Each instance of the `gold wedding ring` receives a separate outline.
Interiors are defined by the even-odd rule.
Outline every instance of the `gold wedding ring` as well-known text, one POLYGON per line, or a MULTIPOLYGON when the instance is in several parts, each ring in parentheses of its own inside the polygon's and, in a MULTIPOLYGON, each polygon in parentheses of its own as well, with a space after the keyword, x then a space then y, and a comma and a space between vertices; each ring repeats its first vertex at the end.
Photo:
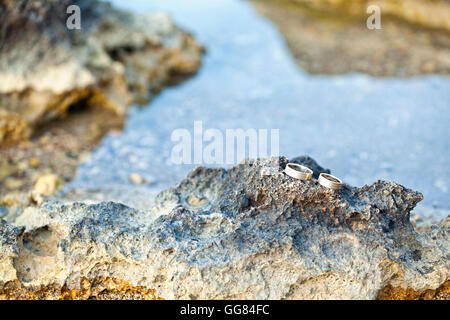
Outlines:
POLYGON ((338 190, 340 189, 342 185, 342 181, 336 177, 326 173, 320 173, 318 181, 321 185, 327 188, 329 188, 333 190, 338 190))
POLYGON ((304 180, 308 180, 312 178, 313 171, 307 167, 298 164, 292 163, 288 163, 284 171, 286 174, 296 179, 304 180))

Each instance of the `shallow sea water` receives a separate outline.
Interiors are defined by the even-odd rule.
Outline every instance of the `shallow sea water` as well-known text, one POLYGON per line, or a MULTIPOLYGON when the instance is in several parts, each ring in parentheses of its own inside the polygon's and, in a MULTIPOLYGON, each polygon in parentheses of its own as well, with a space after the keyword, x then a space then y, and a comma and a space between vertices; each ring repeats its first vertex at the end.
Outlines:
POLYGON ((183 127, 193 133, 194 121, 202 121, 204 130, 214 127, 224 133, 226 129, 280 129, 280 154, 291 157, 308 154, 352 186, 361 186, 379 179, 391 180, 423 193, 425 198, 416 210, 425 215, 444 216, 450 212, 450 78, 435 76, 427 76, 408 79, 380 79, 360 74, 329 76, 309 75, 300 69, 291 56, 283 39, 273 24, 259 15, 248 2, 236 0, 170 0, 134 1, 114 0, 116 6, 140 12, 161 11, 168 12, 178 25, 191 32, 207 49, 202 68, 197 75, 181 85, 166 89, 145 108, 132 108, 123 133, 118 136, 106 136, 89 161, 81 164, 75 179, 66 189, 102 190, 95 199, 118 201, 136 207, 145 208, 151 205, 153 196, 178 182, 196 165, 176 165, 171 162, 171 151, 176 143, 171 141, 172 130, 183 127), (130 173, 138 173, 151 183, 143 186, 133 185, 129 179, 130 173))

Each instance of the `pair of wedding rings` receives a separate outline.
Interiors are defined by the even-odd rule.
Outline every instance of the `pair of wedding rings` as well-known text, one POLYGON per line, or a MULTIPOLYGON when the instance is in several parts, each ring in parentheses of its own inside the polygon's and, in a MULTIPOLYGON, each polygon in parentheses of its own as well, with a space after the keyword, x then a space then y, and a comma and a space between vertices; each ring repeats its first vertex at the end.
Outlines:
MULTIPOLYGON (((284 171, 286 174, 296 179, 305 180, 310 180, 314 172, 309 168, 305 166, 293 163, 288 163, 284 171)), ((321 185, 327 188, 334 190, 339 190, 342 185, 342 181, 338 178, 329 174, 325 173, 320 173, 318 181, 321 185)))

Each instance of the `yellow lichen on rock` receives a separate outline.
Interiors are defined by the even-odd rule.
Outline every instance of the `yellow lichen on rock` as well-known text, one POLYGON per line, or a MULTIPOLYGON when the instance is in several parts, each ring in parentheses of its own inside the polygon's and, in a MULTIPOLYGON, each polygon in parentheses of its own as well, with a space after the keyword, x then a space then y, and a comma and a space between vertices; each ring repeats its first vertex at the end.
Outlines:
POLYGON ((59 179, 57 175, 53 174, 49 174, 39 177, 32 191, 38 195, 40 195, 49 196, 54 194, 57 188, 59 183, 59 179))
POLYGON ((378 300, 450 300, 450 280, 448 280, 436 289, 430 289, 421 291, 417 291, 411 288, 394 287, 391 285, 384 287, 379 293, 377 297, 378 300))
POLYGON ((133 286, 127 281, 115 278, 107 277, 101 277, 90 280, 86 278, 81 278, 77 288, 69 288, 66 286, 58 290, 56 286, 51 285, 35 290, 25 287, 18 281, 12 281, 3 285, 0 284, 0 300, 41 300, 45 299, 60 300, 86 300, 90 299, 107 300, 163 300, 163 298, 157 296, 155 290, 140 286, 133 286))
POLYGON ((18 114, 13 112, 9 112, 0 108, 0 143, 7 144, 11 144, 19 140, 25 139, 29 137, 31 133, 31 130, 27 122, 22 119, 18 114))

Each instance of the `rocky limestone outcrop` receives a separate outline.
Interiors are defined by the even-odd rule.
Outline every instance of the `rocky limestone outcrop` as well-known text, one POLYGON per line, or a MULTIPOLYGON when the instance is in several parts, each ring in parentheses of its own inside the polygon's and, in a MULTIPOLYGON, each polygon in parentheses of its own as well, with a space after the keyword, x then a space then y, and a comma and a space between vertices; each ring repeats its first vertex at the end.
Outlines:
MULTIPOLYGON (((339 191, 330 191, 319 185, 316 178, 306 182, 293 179, 282 172, 287 162, 285 157, 248 161, 229 169, 199 167, 190 172, 187 178, 174 187, 158 195, 155 207, 140 211, 112 202, 95 204, 47 202, 41 209, 29 208, 12 225, 0 222, 0 297, 6 299, 32 299, 55 298, 82 299, 90 298, 197 299, 340 299, 415 298, 449 299, 449 218, 427 233, 417 233, 409 222, 410 211, 424 197, 419 193, 392 182, 380 181, 359 188, 346 185, 339 191)), ((293 159, 298 163, 308 163, 317 172, 324 170, 310 158, 293 159)))
POLYGON ((203 49, 191 35, 176 27, 167 15, 160 13, 137 15, 115 9, 105 2, 85 0, 67 0, 61 1, 45 0, 27 1, 5 0, 0 3, 0 145, 10 143, 28 137, 34 127, 64 114, 70 107, 82 105, 87 106, 99 105, 123 114, 130 103, 145 103, 164 86, 196 71, 200 65, 203 49), (81 29, 69 30, 66 26, 67 19, 72 15, 66 11, 69 6, 75 4, 80 8, 81 18, 81 29))

